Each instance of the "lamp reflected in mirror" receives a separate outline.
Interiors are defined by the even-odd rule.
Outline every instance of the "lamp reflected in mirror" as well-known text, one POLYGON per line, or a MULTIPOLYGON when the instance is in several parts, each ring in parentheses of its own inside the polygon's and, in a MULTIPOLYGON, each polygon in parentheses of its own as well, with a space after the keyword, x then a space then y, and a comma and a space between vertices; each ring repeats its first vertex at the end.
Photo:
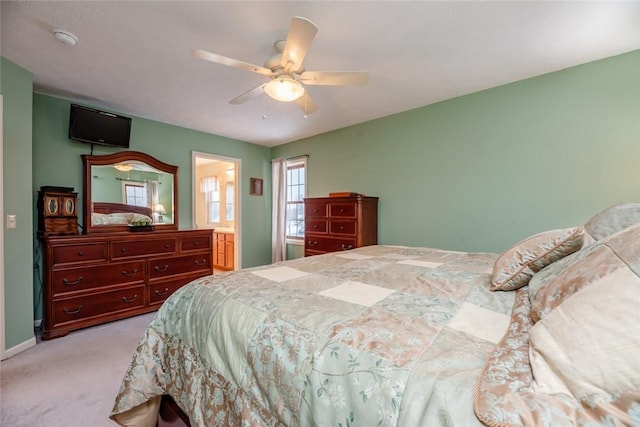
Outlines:
POLYGON ((162 215, 167 213, 166 209, 165 208, 162 204, 156 204, 154 207, 154 212, 153 210, 155 217, 154 222, 162 223, 163 221, 163 217, 162 215))

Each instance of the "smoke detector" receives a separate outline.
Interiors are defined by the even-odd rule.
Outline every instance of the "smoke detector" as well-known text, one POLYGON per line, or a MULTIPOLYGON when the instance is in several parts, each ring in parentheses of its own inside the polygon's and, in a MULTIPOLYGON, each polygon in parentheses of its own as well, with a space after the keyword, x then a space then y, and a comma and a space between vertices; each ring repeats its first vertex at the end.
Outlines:
POLYGON ((60 29, 57 29, 53 30, 54 37, 59 41, 66 45, 70 46, 74 46, 78 41, 78 39, 75 35, 68 31, 60 29))

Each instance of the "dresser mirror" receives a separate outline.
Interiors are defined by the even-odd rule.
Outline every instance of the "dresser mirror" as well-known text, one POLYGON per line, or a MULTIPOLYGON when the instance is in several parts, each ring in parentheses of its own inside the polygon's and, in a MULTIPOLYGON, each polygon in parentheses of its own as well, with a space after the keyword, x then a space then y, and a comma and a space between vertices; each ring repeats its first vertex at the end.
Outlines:
POLYGON ((132 151, 124 151, 106 155, 82 155, 83 165, 83 220, 86 233, 96 233, 133 230, 143 226, 147 230, 177 230, 178 219, 177 176, 178 167, 162 162, 148 154, 132 151))

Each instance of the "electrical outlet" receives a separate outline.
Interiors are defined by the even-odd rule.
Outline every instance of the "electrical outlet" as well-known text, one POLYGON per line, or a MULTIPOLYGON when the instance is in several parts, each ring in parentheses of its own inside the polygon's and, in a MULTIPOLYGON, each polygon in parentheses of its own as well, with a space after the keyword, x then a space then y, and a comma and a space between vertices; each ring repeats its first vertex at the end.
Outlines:
POLYGON ((7 219, 6 228, 9 229, 15 229, 16 227, 16 215, 7 215, 7 219))

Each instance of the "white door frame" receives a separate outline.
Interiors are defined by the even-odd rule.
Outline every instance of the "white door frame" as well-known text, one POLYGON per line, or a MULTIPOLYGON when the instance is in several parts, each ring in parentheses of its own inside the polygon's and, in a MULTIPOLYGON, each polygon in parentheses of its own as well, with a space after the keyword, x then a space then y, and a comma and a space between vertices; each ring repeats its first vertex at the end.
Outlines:
POLYGON ((234 251, 234 263, 237 270, 242 268, 241 245, 242 247, 241 194, 242 196, 241 187, 242 178, 241 169, 241 159, 202 152, 192 151, 192 227, 196 229, 196 199, 199 186, 196 180, 196 158, 202 158, 216 160, 232 163, 235 165, 235 201, 234 220, 235 228, 234 251))
POLYGON ((3 97, 0 93, 0 360, 4 360, 6 351, 5 344, 5 320, 4 279, 5 274, 4 267, 4 221, 3 198, 3 187, 4 183, 3 174, 3 97))

